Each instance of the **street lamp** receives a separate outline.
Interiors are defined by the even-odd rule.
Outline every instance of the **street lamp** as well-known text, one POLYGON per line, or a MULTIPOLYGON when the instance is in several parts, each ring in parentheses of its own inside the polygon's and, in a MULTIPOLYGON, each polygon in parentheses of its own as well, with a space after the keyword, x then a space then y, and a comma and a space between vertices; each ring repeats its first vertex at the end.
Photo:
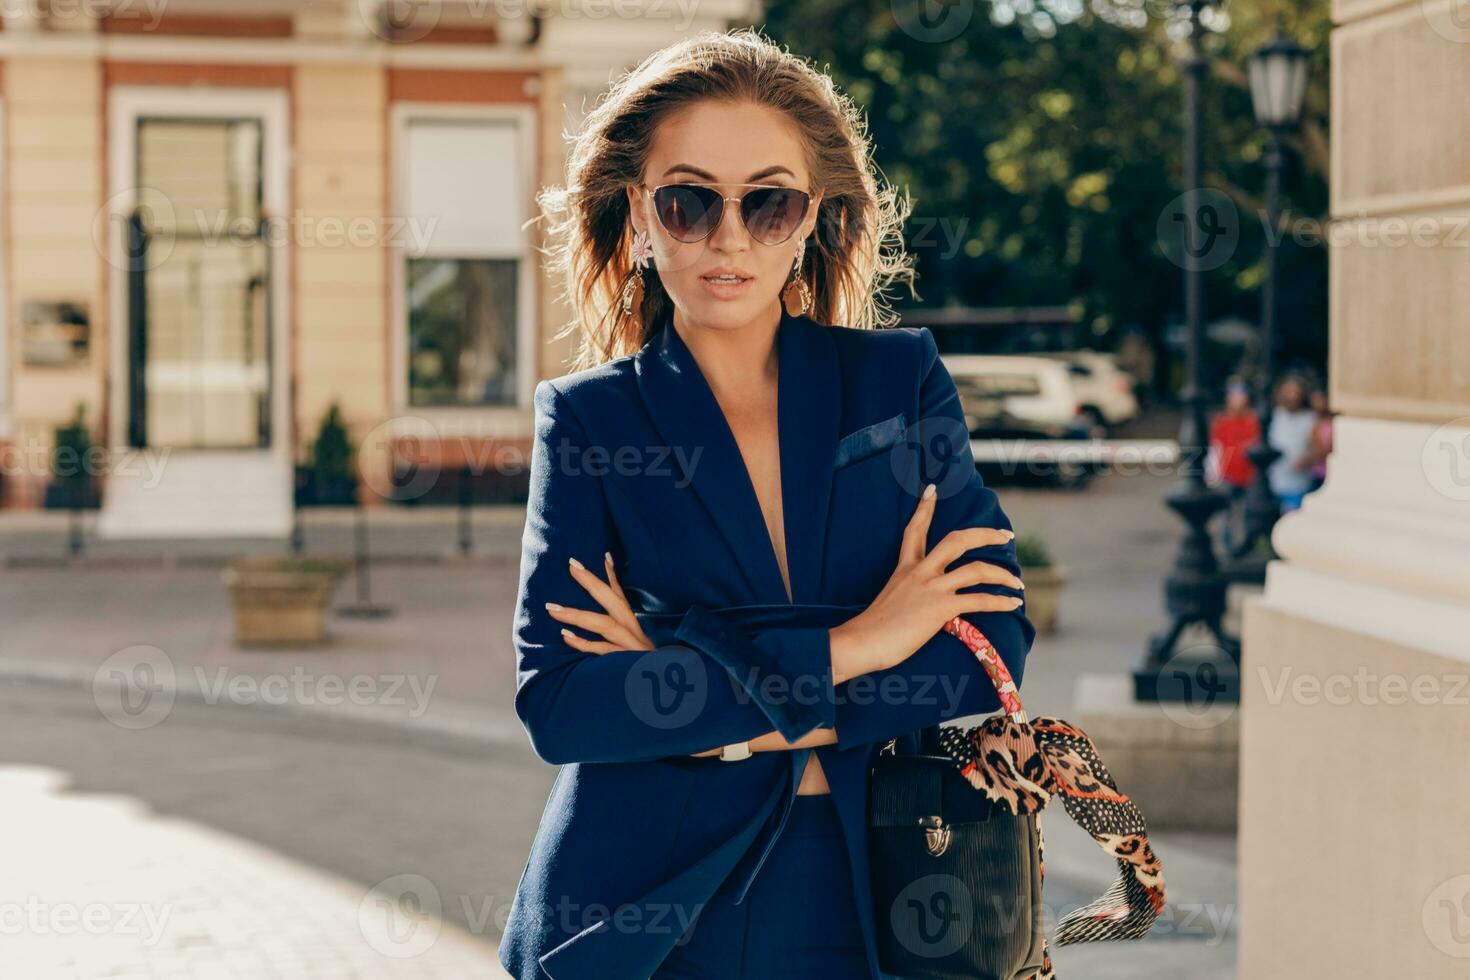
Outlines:
POLYGON ((1283 166, 1282 135, 1299 123, 1307 78, 1307 52, 1280 31, 1249 58, 1248 72, 1256 120, 1269 134, 1265 158, 1266 176, 1266 226, 1265 273, 1261 295, 1260 368, 1257 374, 1256 411, 1261 435, 1247 454, 1256 471, 1246 497, 1243 535, 1230 557, 1241 577, 1263 582, 1266 560, 1250 563, 1245 560, 1263 538, 1269 547, 1270 533, 1280 515, 1279 504, 1269 485, 1269 469, 1281 454, 1269 444, 1275 377, 1276 272, 1279 241, 1281 171, 1283 166))
MULTIPOLYGON (((1226 608, 1226 582, 1220 573, 1208 527, 1211 518, 1228 505, 1224 493, 1207 485, 1204 476, 1207 430, 1203 384, 1203 282, 1200 262, 1184 261, 1184 292, 1188 347, 1185 382, 1180 395, 1185 407, 1179 437, 1180 457, 1184 478, 1165 496, 1166 503, 1188 525, 1165 583, 1165 606, 1171 622, 1164 632, 1151 637, 1144 662, 1133 672, 1135 698, 1140 701, 1235 701, 1239 694, 1239 641, 1225 633, 1221 622, 1226 608), (1214 636, 1219 647, 1199 656, 1175 650, 1187 627, 1200 623, 1214 636)), ((1178 6, 1189 22, 1189 55, 1183 62, 1185 134, 1183 202, 1186 256, 1202 255, 1206 229, 1203 225, 1201 98, 1209 64, 1202 46, 1202 10, 1218 0, 1179 0, 1178 6)))
POLYGON ((1295 126, 1299 121, 1307 80, 1307 53, 1289 37, 1279 31, 1250 57, 1248 65, 1249 80, 1257 123, 1275 133, 1295 126))

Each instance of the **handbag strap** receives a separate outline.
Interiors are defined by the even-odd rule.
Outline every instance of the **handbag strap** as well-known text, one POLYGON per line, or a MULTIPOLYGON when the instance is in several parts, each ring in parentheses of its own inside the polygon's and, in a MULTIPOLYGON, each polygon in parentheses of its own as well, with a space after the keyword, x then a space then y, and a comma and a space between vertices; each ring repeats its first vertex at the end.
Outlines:
MULTIPOLYGON (((1018 722, 1026 722, 1028 718, 1021 701, 1018 688, 1008 667, 985 635, 971 623, 957 615, 943 626, 943 630, 955 636, 976 656, 996 690, 1003 709, 1009 718, 1018 722)), ((944 755, 945 750, 941 735, 941 726, 937 724, 919 730, 918 755, 944 755)), ((888 743, 890 747, 895 746, 896 738, 888 743)))
POLYGON ((1002 709, 1014 721, 1027 722, 1027 716, 1011 672, 987 637, 972 623, 960 616, 956 616, 944 625, 943 630, 955 636, 969 648, 979 661, 996 689, 1002 709))

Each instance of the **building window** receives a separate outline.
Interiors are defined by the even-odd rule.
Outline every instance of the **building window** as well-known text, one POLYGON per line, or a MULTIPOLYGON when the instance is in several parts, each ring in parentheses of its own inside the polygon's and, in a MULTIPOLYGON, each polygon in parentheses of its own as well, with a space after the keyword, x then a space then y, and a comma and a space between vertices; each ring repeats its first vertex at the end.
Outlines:
POLYGON ((516 282, 519 262, 507 259, 410 258, 408 266, 409 348, 409 401, 412 406, 513 405, 516 401, 516 282))
POLYGON ((407 248, 406 265, 408 403, 413 407, 517 405, 521 297, 518 283, 526 261, 524 181, 518 125, 505 119, 409 118, 406 127, 407 248))

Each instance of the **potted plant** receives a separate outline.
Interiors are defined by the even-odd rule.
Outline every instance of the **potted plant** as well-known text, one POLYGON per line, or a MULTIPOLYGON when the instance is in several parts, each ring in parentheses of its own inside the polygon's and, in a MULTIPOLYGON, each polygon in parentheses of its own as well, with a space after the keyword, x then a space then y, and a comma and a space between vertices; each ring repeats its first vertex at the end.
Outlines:
POLYGON ((250 556, 234 560, 224 571, 223 578, 231 594, 237 645, 247 647, 304 646, 326 642, 326 611, 341 579, 352 566, 342 559, 284 556, 250 556))
POLYGON ((307 462, 298 475, 298 506, 352 505, 356 503, 358 481, 355 466, 355 448, 352 444, 349 432, 341 416, 340 406, 334 402, 325 414, 315 437, 308 447, 307 462))
POLYGON ((45 489, 43 507, 53 509, 78 508, 97 508, 100 502, 95 479, 92 442, 85 418, 85 404, 78 403, 72 421, 56 427, 50 461, 51 479, 45 489))
POLYGON ((1055 632, 1061 589, 1066 580, 1065 570, 1055 563, 1043 539, 1033 534, 1020 534, 1016 540, 1017 558, 1022 570, 1022 578, 1025 585, 1026 613, 1040 634, 1055 632))

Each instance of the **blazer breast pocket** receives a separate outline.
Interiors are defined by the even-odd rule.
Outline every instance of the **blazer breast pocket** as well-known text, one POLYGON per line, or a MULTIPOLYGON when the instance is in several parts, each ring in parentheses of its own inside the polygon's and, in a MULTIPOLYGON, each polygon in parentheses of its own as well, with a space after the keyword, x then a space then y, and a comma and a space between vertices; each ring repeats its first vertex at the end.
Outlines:
POLYGON ((840 438, 837 445, 833 467, 837 469, 869 458, 890 449, 902 440, 906 429, 904 412, 858 429, 840 438))

